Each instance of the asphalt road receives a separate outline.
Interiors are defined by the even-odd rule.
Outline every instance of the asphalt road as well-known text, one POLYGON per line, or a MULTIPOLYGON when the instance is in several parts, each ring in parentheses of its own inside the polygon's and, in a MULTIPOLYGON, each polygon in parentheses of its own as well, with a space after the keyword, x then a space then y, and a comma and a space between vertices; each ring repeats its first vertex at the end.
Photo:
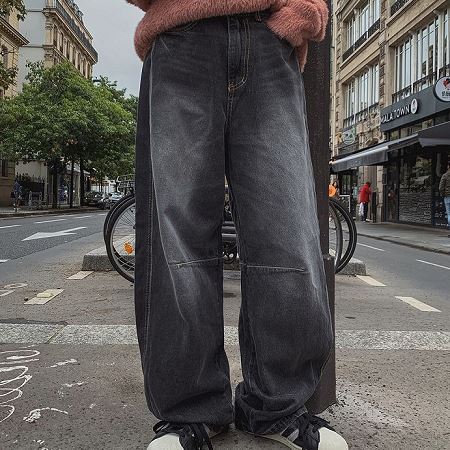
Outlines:
POLYGON ((51 215, 36 216, 23 218, 14 218, 0 219, 0 261, 9 261, 56 246, 69 242, 97 233, 101 231, 106 214, 105 212, 92 212, 94 213, 63 214, 59 216, 51 215))
POLYGON ((375 239, 363 237, 359 237, 355 257, 365 262, 367 267, 367 272, 376 280, 386 285, 387 290, 395 296, 412 297, 448 313, 450 312, 450 255, 441 254, 422 250, 375 239))

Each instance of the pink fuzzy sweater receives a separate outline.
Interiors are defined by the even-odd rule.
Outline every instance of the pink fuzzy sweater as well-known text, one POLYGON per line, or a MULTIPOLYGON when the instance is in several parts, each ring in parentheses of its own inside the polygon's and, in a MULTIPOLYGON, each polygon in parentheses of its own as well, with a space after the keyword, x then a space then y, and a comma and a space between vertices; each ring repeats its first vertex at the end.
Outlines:
POLYGON ((214 16, 256 11, 271 8, 272 14, 267 20, 267 24, 272 31, 281 37, 287 39, 296 49, 302 72, 306 63, 308 40, 321 41, 325 35, 328 18, 328 7, 324 0, 126 0, 145 10, 145 15, 137 27, 135 38, 135 47, 140 58, 144 59, 155 37, 159 34, 175 26, 186 22, 214 16))

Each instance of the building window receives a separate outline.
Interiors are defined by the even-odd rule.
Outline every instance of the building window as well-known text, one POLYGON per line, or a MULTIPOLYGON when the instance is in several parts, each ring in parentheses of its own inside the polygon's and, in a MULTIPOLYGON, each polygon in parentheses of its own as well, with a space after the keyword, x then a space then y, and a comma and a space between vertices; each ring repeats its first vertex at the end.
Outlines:
POLYGON ((2 61, 3 67, 8 68, 9 66, 9 51, 7 47, 6 46, 2 46, 0 49, 0 56, 2 57, 2 61))
POLYGON ((442 76, 449 74, 449 33, 448 10, 442 12, 431 22, 426 26, 415 32, 411 37, 395 48, 395 93, 393 96, 393 103, 432 85, 442 76))
POLYGON ((344 86, 344 91, 345 95, 344 100, 344 113, 345 117, 344 122, 344 129, 364 119, 366 112, 377 105, 379 101, 379 66, 377 63, 353 79, 351 82, 344 86))
POLYGON ((380 0, 366 0, 357 8, 355 13, 345 22, 346 34, 347 39, 346 46, 346 50, 354 50, 353 46, 363 43, 376 29, 372 29, 375 24, 380 20, 380 0))
POLYGON ((4 177, 8 177, 8 161, 6 160, 1 159, 0 161, 1 171, 1 176, 4 177))

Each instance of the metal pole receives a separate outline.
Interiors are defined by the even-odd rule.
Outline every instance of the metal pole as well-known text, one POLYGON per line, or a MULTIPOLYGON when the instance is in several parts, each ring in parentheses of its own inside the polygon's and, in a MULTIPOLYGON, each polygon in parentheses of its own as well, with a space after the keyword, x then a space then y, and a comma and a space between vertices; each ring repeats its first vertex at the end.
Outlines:
MULTIPOLYGON (((308 62, 304 72, 304 80, 306 95, 311 153, 315 176, 322 250, 327 279, 329 295, 329 301, 334 325, 335 315, 334 311, 335 301, 335 284, 333 260, 329 253, 328 195, 330 151, 329 147, 330 127, 330 75, 331 27, 329 23, 325 40, 319 44, 310 42, 308 62)), ((334 349, 324 369, 322 378, 316 391, 306 405, 311 413, 319 413, 336 402, 336 386, 335 353, 334 349)), ((331 1, 327 0, 329 7, 331 12, 331 1)))

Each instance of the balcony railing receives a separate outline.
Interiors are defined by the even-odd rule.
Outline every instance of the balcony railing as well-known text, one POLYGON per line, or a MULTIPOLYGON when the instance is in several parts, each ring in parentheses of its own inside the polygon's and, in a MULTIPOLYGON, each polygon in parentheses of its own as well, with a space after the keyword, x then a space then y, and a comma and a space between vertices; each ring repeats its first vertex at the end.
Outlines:
POLYGON ((411 95, 419 92, 435 84, 441 77, 446 76, 450 76, 450 64, 418 80, 412 84, 396 92, 392 96, 392 102, 395 103, 411 95))
POLYGON ((367 108, 365 108, 357 113, 344 119, 343 125, 344 129, 361 122, 368 120, 370 114, 375 113, 379 110, 379 106, 378 101, 367 108))
POLYGON ((65 9, 59 0, 47 0, 47 7, 55 10, 63 17, 64 21, 71 30, 77 37, 85 47, 91 55, 95 61, 98 61, 98 53, 85 35, 78 26, 75 21, 65 9))
POLYGON ((369 29, 360 36, 357 41, 346 50, 343 55, 343 61, 344 61, 368 40, 374 33, 380 29, 380 19, 379 19, 371 25, 369 29))
POLYGON ((410 1, 411 0, 398 0, 394 2, 391 7, 391 16, 393 15, 401 9, 404 5, 410 1))

